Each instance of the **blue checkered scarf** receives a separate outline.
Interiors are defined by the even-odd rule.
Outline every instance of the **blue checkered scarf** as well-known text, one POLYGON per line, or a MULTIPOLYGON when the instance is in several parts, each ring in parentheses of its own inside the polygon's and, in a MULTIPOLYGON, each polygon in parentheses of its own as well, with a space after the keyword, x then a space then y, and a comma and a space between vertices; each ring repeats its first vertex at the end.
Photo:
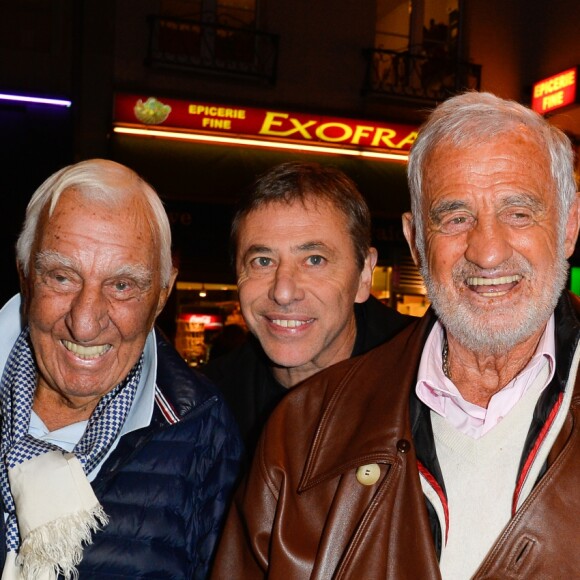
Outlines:
MULTIPOLYGON (((29 341, 29 331, 26 327, 21 333, 10 354, 0 384, 0 406, 2 414, 2 422, 0 432, 0 491, 5 510, 8 514, 6 540, 8 551, 18 552, 20 541, 16 509, 9 485, 8 471, 15 466, 49 451, 60 450, 56 445, 33 438, 28 432, 36 383, 37 371, 29 341)), ((133 402, 141 373, 143 356, 133 368, 126 379, 102 398, 89 419, 85 432, 73 451, 83 468, 85 474, 89 474, 105 456, 118 436, 133 402)))

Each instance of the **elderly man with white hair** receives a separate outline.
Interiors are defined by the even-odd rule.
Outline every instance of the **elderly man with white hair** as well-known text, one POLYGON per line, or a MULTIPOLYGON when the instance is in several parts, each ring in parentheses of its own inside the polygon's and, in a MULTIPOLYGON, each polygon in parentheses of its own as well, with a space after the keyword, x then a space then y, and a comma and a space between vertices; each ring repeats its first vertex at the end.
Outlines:
POLYGON ((66 167, 48 178, 32 196, 16 248, 22 291, 0 310, 0 367, 3 371, 0 386, 0 495, 4 509, 2 579, 99 578, 206 578, 241 454, 241 443, 233 421, 216 389, 200 375, 194 374, 174 350, 154 329, 155 319, 164 307, 177 273, 172 265, 170 226, 162 203, 152 188, 128 168, 111 161, 93 159, 66 167))

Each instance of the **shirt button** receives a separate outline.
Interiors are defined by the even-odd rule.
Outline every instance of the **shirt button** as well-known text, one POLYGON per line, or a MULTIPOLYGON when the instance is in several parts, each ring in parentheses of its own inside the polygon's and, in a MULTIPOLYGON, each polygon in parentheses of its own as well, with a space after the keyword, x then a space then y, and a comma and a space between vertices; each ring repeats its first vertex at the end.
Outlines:
POLYGON ((372 464, 364 465, 358 468, 356 472, 356 477, 359 483, 368 486, 373 485, 379 480, 380 474, 380 468, 378 464, 374 463, 372 464))
POLYGON ((402 439, 397 442, 396 447, 399 452, 404 454, 408 453, 411 448, 411 445, 409 441, 405 439, 402 439))

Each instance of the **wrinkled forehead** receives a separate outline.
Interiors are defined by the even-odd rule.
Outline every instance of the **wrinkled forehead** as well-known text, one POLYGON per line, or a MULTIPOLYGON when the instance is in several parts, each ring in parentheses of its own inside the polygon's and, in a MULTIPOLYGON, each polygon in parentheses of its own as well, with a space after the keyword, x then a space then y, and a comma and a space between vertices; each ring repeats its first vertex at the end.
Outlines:
POLYGON ((547 194, 557 195, 556 181, 552 173, 552 166, 549 154, 543 143, 539 143, 529 131, 512 131, 493 136, 486 136, 480 139, 472 139, 458 143, 451 139, 447 139, 440 142, 426 154, 423 166, 422 195, 426 195, 430 192, 433 182, 443 183, 448 179, 467 179, 469 175, 482 179, 488 177, 491 182, 495 179, 500 180, 508 180, 516 187, 520 181, 522 185, 530 183, 537 183, 537 187, 547 194))
POLYGON ((137 193, 128 193, 119 198, 111 197, 101 197, 77 188, 67 188, 61 194, 54 207, 46 206, 41 213, 35 237, 35 245, 37 250, 41 249, 42 241, 48 236, 53 237, 58 236, 58 231, 64 223, 74 222, 94 228, 95 222, 101 221, 104 225, 115 229, 120 239, 124 237, 132 238, 146 249, 158 255, 160 243, 158 230, 151 209, 137 193))
POLYGON ((430 148, 426 149, 424 160, 425 167, 435 158, 443 156, 450 150, 468 153, 480 150, 482 147, 495 149, 499 152, 509 147, 518 148, 523 148, 533 151, 538 163, 545 163, 549 166, 550 162, 547 144, 542 134, 523 124, 518 124, 510 127, 500 128, 496 127, 487 131, 480 132, 475 130, 455 131, 438 139, 430 148))
POLYGON ((346 216, 340 207, 329 199, 313 193, 311 194, 307 193, 299 197, 274 199, 266 201, 249 211, 244 217, 241 223, 241 230, 243 227, 244 221, 248 221, 258 214, 268 213, 269 215, 278 217, 282 219, 288 216, 291 210, 293 214, 302 213, 305 215, 314 215, 321 219, 341 219, 348 222, 348 216, 346 216))
POLYGON ((316 238, 324 232, 327 236, 331 234, 337 244, 350 238, 349 224, 345 215, 329 201, 323 199, 310 198, 306 199, 297 199, 290 202, 284 201, 271 201, 256 208, 244 216, 239 225, 237 238, 238 254, 249 241, 257 237, 265 240, 269 235, 284 232, 286 236, 292 237, 296 236, 316 238))
POLYGON ((290 236, 292 231, 300 231, 304 236, 305 230, 309 231, 314 239, 321 230, 327 231, 331 230, 337 243, 342 239, 350 239, 349 218, 329 200, 312 196, 289 201, 283 200, 270 201, 251 211, 244 216, 239 225, 237 237, 237 245, 244 243, 251 231, 251 237, 255 236, 257 228, 263 229, 272 228, 277 230, 284 229, 290 236))

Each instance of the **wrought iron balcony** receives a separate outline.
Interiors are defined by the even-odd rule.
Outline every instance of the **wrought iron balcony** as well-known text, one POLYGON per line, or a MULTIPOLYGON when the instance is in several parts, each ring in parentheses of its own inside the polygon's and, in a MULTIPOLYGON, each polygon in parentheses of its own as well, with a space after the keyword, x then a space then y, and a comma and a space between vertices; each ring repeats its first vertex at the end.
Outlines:
POLYGON ((367 69, 364 87, 365 94, 378 94, 407 99, 414 99, 426 101, 441 101, 454 94, 470 89, 480 90, 481 65, 445 58, 415 54, 410 51, 398 51, 379 49, 364 50, 364 54, 367 61, 367 69))
POLYGON ((175 19, 156 16, 149 16, 150 33, 147 65, 241 76, 274 84, 276 76, 278 51, 278 36, 250 29, 222 25, 214 22, 175 19))

